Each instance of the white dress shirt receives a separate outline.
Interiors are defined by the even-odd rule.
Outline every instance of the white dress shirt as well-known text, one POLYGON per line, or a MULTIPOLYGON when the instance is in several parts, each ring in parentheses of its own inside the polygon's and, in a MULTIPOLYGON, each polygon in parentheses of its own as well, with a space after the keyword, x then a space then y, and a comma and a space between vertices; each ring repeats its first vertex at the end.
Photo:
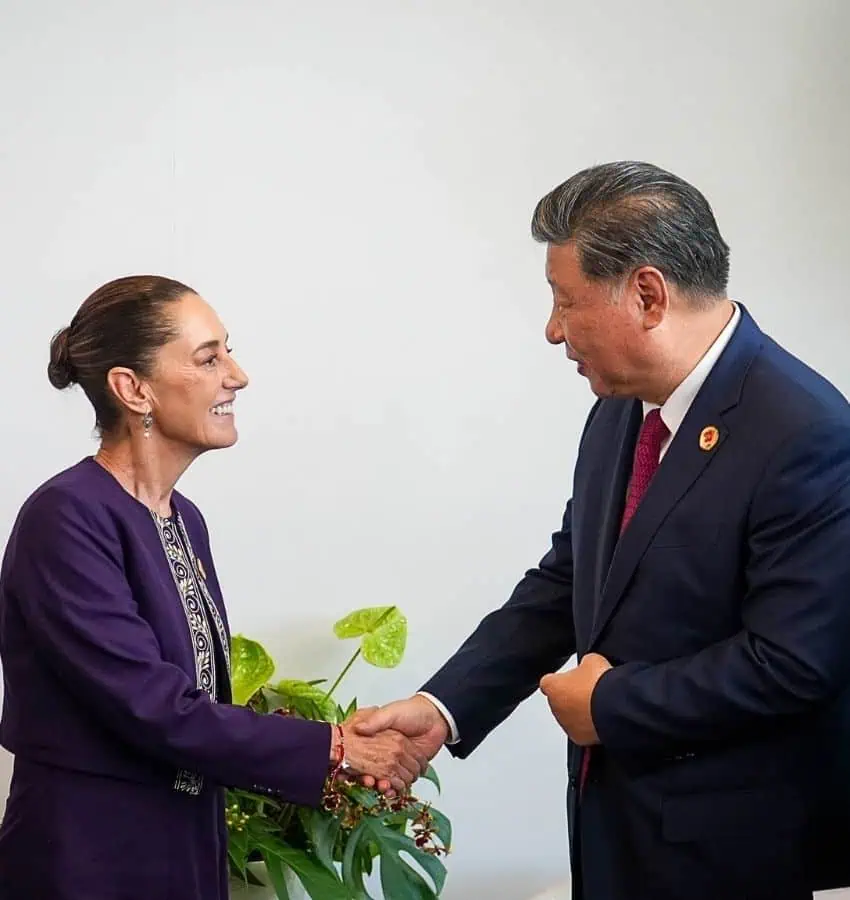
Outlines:
MULTIPOLYGON (((698 393, 732 336, 741 317, 740 309, 735 303, 733 314, 724 328, 694 368, 672 393, 660 408, 660 415, 669 432, 669 436, 665 439, 660 452, 660 460, 663 458, 698 393)), ((418 692, 437 707, 449 726, 450 734, 446 744, 457 744, 460 739, 456 723, 451 713, 439 699, 426 692, 418 692)), ((658 404, 643 402, 643 417, 653 408, 657 408, 658 404)))
MULTIPOLYGON (((724 328, 694 368, 672 393, 660 408, 660 415, 670 434, 662 445, 659 460, 663 459, 666 452, 698 393, 732 336, 741 316, 740 308, 735 303, 733 314, 724 328)), ((658 408, 657 404, 643 402, 643 417, 653 408, 658 408)))

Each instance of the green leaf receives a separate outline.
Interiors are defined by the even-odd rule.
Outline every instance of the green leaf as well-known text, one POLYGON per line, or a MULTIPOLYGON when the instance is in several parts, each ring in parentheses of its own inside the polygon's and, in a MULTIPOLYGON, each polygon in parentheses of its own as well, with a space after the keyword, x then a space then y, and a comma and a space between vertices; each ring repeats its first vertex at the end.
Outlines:
POLYGON ((332 872, 336 873, 336 868, 334 862, 334 850, 341 826, 340 820, 318 810, 303 810, 302 821, 306 831, 313 845, 313 849, 319 862, 332 872))
POLYGON ((393 668, 401 662, 405 651, 407 636, 407 620, 395 605, 357 609, 334 624, 334 632, 339 639, 362 637, 361 645, 363 657, 371 665, 384 668, 393 668))
POLYGON ((244 880, 246 877, 246 862, 244 858, 236 854, 228 847, 228 857, 232 874, 244 880))
POLYGON ((275 664, 262 645, 241 635, 235 635, 231 643, 231 678, 233 702, 238 705, 246 705, 251 698, 274 674, 275 664))
POLYGON ((316 861, 305 851, 291 848, 269 834, 261 839, 257 840, 257 844, 264 857, 270 854, 291 869, 301 882, 310 897, 320 897, 324 900, 350 900, 343 884, 338 875, 330 872, 316 861))
POLYGON ((410 867, 401 857, 390 854, 383 854, 381 858, 380 870, 381 884, 385 897, 390 897, 394 900, 436 900, 437 895, 417 871, 410 867))
POLYGON ((361 863, 363 868, 367 875, 371 875, 373 868, 373 859, 379 856, 380 848, 373 840, 365 840, 361 842, 361 863))
POLYGON ((278 900, 290 900, 290 895, 286 883, 283 867, 279 859, 271 853, 263 850, 262 854, 270 880, 277 896, 278 900))
MULTIPOLYGON (((384 824, 391 828, 395 828, 404 832, 406 841, 410 839, 405 830, 406 823, 417 818, 426 805, 419 803, 412 807, 395 813, 385 815, 382 820, 384 824)), ((434 830, 439 841, 447 850, 451 848, 452 827, 449 819, 443 813, 432 806, 427 806, 428 810, 433 821, 434 830)), ((420 852, 418 848, 415 852, 420 852)))
POLYGON ((272 686, 278 708, 283 707, 291 709, 304 718, 332 722, 336 722, 337 708, 335 701, 327 698, 325 692, 315 685, 305 681, 294 679, 285 679, 272 686))
POLYGON ((438 792, 441 792, 441 784, 436 771, 430 764, 425 772, 419 777, 434 784, 438 792))
POLYGON ((376 791, 364 787, 355 783, 353 783, 346 788, 346 790, 350 797, 367 810, 372 811, 378 804, 379 800, 379 796, 376 791))
POLYGON ((228 853, 238 871, 244 876, 246 869, 248 855, 250 851, 249 840, 248 834, 244 831, 240 832, 231 829, 228 836, 228 853))
POLYGON ((365 821, 367 828, 380 847, 381 871, 382 884, 386 895, 401 900, 406 897, 432 899, 441 893, 445 882, 446 873, 445 866, 438 858, 419 849, 408 835, 399 833, 378 820, 370 819, 365 821), (433 880, 436 891, 431 890, 417 873, 406 862, 400 855, 403 852, 409 854, 433 880), (402 885, 406 885, 407 893, 403 893, 403 888, 396 893, 389 891, 385 882, 385 871, 397 889, 402 885), (427 887, 428 893, 422 893, 422 886, 427 887))
POLYGON ((342 862, 342 874, 344 885, 354 900, 374 900, 366 890, 364 883, 365 878, 361 845, 364 840, 368 841, 368 835, 365 821, 362 821, 350 834, 346 844, 342 862))
POLYGON ((342 717, 342 721, 346 720, 356 712, 358 708, 357 699, 355 696, 352 700, 348 707, 345 711, 342 717))

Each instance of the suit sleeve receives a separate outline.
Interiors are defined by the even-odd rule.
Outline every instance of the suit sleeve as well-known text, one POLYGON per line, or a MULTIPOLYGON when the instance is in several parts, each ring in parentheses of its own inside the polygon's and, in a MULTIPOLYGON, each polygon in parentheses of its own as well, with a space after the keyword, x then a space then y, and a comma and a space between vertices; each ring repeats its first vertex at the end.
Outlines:
POLYGON ((77 498, 54 490, 41 495, 24 515, 17 534, 13 575, 14 593, 36 649, 76 698, 126 743, 170 766, 199 773, 224 786, 272 790, 293 803, 318 806, 328 767, 331 728, 324 723, 257 714, 244 707, 215 703, 187 677, 185 671, 161 658, 157 638, 139 611, 124 572, 120 539, 107 517, 77 498))
POLYGON ((844 420, 821 423, 790 440, 773 455, 751 503, 741 632, 688 657, 652 665, 629 663, 610 669, 598 683, 591 700, 592 717, 602 744, 615 752, 659 753, 732 738, 775 725, 781 718, 809 712, 837 697, 850 681, 850 601, 850 427, 844 420))
POLYGON ((447 747, 453 755, 464 758, 534 690, 544 674, 559 669, 575 651, 572 605, 573 568, 571 538, 572 501, 567 504, 560 530, 553 535, 551 548, 536 568, 529 570, 502 607, 488 615, 449 661, 421 689, 437 697, 451 712, 459 733, 459 741, 447 747))

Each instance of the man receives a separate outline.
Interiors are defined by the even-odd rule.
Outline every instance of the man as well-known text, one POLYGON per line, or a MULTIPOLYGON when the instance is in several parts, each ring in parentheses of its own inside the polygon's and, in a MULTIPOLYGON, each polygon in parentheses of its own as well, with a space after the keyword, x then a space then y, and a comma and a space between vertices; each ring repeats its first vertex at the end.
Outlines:
POLYGON ((727 298, 728 251, 705 197, 683 180, 646 163, 620 162, 581 171, 541 200, 534 213, 532 234, 547 245, 546 270, 555 303, 545 332, 550 344, 562 345, 597 397, 581 437, 571 499, 547 555, 519 583, 506 605, 489 615, 418 695, 362 717, 357 727, 366 734, 391 726, 407 733, 430 758, 445 742, 454 755, 466 758, 539 684, 570 740, 568 805, 575 898, 589 900, 802 900, 817 887, 836 885, 845 873, 825 870, 829 848, 839 863, 850 857, 841 804, 850 800, 833 794, 833 809, 819 809, 819 798, 837 785, 832 767, 850 668, 850 409, 836 389, 761 332, 743 305, 727 298), (820 843, 810 856, 815 812, 831 814, 833 847, 820 843), (556 673, 577 652, 578 667, 556 673))

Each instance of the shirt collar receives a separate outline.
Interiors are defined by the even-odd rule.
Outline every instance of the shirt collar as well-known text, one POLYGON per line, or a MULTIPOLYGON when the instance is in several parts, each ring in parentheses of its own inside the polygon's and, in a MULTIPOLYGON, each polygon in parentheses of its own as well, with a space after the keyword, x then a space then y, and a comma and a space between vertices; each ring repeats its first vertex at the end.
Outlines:
MULTIPOLYGON (((677 387, 661 407, 661 417, 671 435, 675 435, 696 396, 731 338, 741 317, 741 311, 737 304, 733 304, 734 308, 733 314, 729 321, 713 343, 690 373, 677 387)), ((643 402, 643 417, 653 408, 658 408, 658 404, 643 402)))

